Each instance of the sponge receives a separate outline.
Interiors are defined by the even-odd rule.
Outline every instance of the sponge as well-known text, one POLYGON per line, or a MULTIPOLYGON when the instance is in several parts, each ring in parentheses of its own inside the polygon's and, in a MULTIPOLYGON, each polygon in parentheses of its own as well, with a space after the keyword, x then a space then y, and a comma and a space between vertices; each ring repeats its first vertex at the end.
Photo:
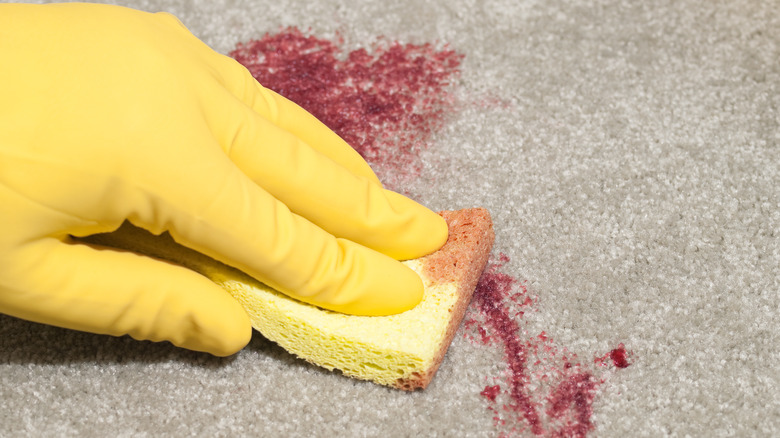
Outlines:
POLYGON ((484 208, 440 212, 449 225, 449 239, 439 251, 421 258, 402 262, 419 274, 425 285, 423 301, 414 308, 401 314, 386 316, 361 316, 347 315, 323 309, 292 299, 239 271, 176 243, 166 234, 156 236, 127 224, 115 232, 89 238, 90 242, 125 249, 168 260, 199 272, 230 292, 247 311, 255 329, 296 356, 330 370, 338 369, 345 375, 405 390, 413 390, 427 387, 438 369, 463 317, 479 278, 487 262, 494 238, 491 217, 484 208))

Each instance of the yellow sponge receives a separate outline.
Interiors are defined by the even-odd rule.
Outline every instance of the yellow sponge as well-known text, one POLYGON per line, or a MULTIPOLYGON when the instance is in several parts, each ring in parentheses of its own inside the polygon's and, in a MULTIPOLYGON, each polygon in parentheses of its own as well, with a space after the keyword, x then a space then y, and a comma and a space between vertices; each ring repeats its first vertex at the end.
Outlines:
POLYGON ((199 272, 230 292, 246 309, 256 330, 298 357, 330 370, 338 369, 348 376, 407 390, 427 387, 437 370, 464 314, 488 257, 494 238, 491 218, 486 210, 478 208, 440 213, 450 225, 448 242, 436 253, 404 263, 420 275, 425 285, 423 301, 413 309, 398 315, 384 316, 351 316, 322 309, 290 298, 237 270, 175 243, 167 234, 156 236, 126 224, 114 233, 90 237, 91 242, 127 249, 174 262, 199 272))

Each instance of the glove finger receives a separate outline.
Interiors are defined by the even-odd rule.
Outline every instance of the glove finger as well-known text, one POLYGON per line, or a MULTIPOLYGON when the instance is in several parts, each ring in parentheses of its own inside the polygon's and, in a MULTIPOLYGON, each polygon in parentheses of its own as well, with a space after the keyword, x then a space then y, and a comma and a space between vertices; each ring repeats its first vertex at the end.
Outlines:
POLYGON ((355 150, 332 130, 304 109, 295 103, 258 83, 247 69, 232 58, 221 55, 217 63, 220 67, 223 83, 235 96, 256 113, 281 129, 288 132, 321 153, 356 175, 364 177, 373 183, 381 186, 381 182, 367 163, 355 150))
POLYGON ((4 285, 0 300, 3 312, 25 319, 77 330, 118 336, 127 334, 138 340, 162 341, 167 340, 180 347, 221 356, 233 354, 247 344, 251 336, 251 326, 246 312, 228 293, 201 275, 179 266, 135 254, 80 244, 71 244, 48 238, 28 246, 17 255, 17 260, 28 259, 29 263, 21 264, 17 283, 4 285))
MULTIPOLYGON (((209 120, 217 119, 223 125, 212 128, 216 132, 227 132, 218 141, 228 143, 226 150, 230 158, 242 172, 297 214, 309 220, 333 235, 351 240, 400 260, 417 258, 435 251, 447 240, 447 227, 445 221, 438 215, 414 201, 388 190, 352 172, 287 130, 283 129, 244 105, 239 103, 228 108, 223 108, 209 120)), ((309 123, 307 118, 300 123, 309 123)))
POLYGON ((221 166, 219 156, 208 161, 208 171, 180 168, 168 177, 176 184, 159 184, 155 186, 172 192, 155 195, 159 199, 168 199, 167 204, 145 209, 154 215, 130 218, 135 225, 158 233, 167 229, 177 242, 243 271, 283 293, 306 302, 339 312, 374 315, 399 313, 415 306, 422 298, 423 283, 417 274, 392 258, 348 240, 337 238, 296 214, 252 181, 223 155, 221 166), (181 187, 186 187, 186 192, 181 193, 181 187))

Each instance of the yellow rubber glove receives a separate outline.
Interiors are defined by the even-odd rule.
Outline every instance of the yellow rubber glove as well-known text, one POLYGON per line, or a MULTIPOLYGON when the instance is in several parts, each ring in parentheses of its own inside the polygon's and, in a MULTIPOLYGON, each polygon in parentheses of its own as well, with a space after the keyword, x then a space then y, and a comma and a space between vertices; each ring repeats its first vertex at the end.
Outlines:
POLYGON ((178 242, 242 270, 277 289, 306 302, 345 313, 380 315, 402 312, 418 304, 422 293, 421 278, 395 260, 416 258, 438 249, 446 240, 447 226, 439 216, 403 196, 383 189, 368 165, 344 142, 304 110, 258 84, 240 64, 209 49, 171 15, 147 13, 114 6, 77 4, 43 5, 0 5, 0 212, 0 312, 35 321, 79 330, 153 340, 166 340, 183 347, 227 356, 247 344, 252 330, 246 313, 230 295, 198 274, 149 257, 77 243, 73 238, 117 229, 125 220, 158 234, 168 230, 178 242))

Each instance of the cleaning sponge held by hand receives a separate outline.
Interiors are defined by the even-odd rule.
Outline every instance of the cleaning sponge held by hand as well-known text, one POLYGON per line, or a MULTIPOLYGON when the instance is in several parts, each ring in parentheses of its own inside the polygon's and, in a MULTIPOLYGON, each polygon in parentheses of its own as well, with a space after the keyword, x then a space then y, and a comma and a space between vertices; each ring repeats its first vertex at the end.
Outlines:
POLYGON ((460 324, 480 276, 487 262, 494 238, 491 217, 484 208, 440 212, 449 225, 449 237, 446 244, 437 252, 421 258, 403 262, 422 277, 425 287, 423 301, 413 309, 400 314, 385 316, 355 316, 329 311, 291 299, 241 272, 175 243, 168 235, 156 236, 126 225, 114 233, 90 237, 90 242, 132 250, 177 263, 201 273, 231 293, 247 311, 255 329, 298 357, 331 370, 338 369, 348 376, 406 390, 427 387, 438 368, 460 324))

